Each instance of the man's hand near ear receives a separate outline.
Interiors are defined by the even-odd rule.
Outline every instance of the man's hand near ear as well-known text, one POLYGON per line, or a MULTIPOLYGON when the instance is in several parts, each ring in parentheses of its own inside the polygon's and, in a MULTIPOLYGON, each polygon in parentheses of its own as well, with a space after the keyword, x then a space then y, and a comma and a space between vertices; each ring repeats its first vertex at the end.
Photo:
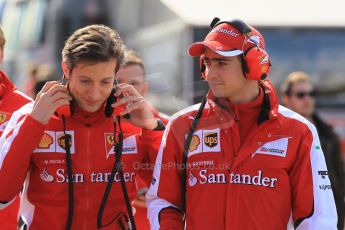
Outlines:
POLYGON ((30 114, 31 117, 43 124, 47 124, 51 117, 58 107, 69 104, 72 99, 65 85, 63 85, 56 81, 51 81, 46 83, 42 89, 38 94, 35 100, 35 103, 32 111, 30 114))

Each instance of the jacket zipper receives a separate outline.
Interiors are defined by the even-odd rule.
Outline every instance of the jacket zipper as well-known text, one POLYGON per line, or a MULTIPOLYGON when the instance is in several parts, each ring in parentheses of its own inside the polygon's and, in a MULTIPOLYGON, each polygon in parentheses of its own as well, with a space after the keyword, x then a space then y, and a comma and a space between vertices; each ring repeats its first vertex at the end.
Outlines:
MULTIPOLYGON (((90 127, 87 127, 87 138, 86 143, 88 143, 86 151, 86 155, 87 171, 86 175, 91 175, 90 171, 90 127)), ((87 213, 86 217, 89 217, 90 202, 89 191, 89 183, 86 183, 86 213, 87 213)), ((87 229, 88 227, 88 218, 87 218, 84 223, 84 229, 87 229)))

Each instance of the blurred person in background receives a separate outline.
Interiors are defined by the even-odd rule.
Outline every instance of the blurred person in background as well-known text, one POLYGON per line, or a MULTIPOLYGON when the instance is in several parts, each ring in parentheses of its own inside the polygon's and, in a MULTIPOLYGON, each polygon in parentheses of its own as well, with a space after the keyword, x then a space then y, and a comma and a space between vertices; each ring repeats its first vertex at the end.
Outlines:
MULTIPOLYGON (((138 93, 139 93, 143 96, 145 96, 149 89, 149 86, 145 78, 146 73, 144 63, 142 58, 136 51, 129 49, 125 49, 125 63, 123 67, 122 66, 116 76, 118 83, 125 83, 134 86, 138 93)), ((159 117, 166 124, 171 117, 167 115, 158 111, 154 106, 150 104, 152 110, 156 117, 159 117)))
MULTIPOLYGON (((8 76, 4 72, 0 70, 0 135, 2 134, 6 127, 12 115, 12 113, 24 105, 31 101, 31 99, 22 93, 17 90, 15 85, 11 82, 8 76)), ((2 230, 17 230, 18 220, 19 196, 16 196, 10 203, 4 204, 0 199, 0 225, 2 230)), ((5 38, 1 26, 0 28, 0 64, 3 63, 4 55, 5 38)))
MULTIPOLYGON (((125 49, 125 64, 120 69, 116 76, 118 83, 125 83, 131 85, 143 96, 147 93, 149 86, 145 79, 145 68, 144 63, 140 55, 136 51, 129 49, 125 49)), ((138 225, 143 230, 150 229, 149 222, 147 218, 147 213, 146 200, 145 196, 148 189, 149 184, 145 183, 145 179, 139 178, 141 177, 136 177, 136 183, 138 191, 138 196, 134 203, 134 207, 136 208, 136 221, 138 225)), ((154 114, 154 116, 159 118, 166 126, 170 117, 168 115, 158 112, 150 103, 149 105, 151 110, 154 114)), ((139 134, 142 130, 140 128, 136 127, 127 122, 122 125, 131 126, 131 130, 135 133, 139 134)), ((157 156, 151 156, 155 159, 157 156)))
POLYGON ((37 95, 42 89, 47 82, 55 80, 53 79, 43 79, 45 80, 40 80, 35 83, 33 91, 33 97, 34 99, 37 95))
POLYGON ((318 132, 321 143, 321 147, 323 151, 328 169, 328 173, 331 183, 335 200, 338 216, 338 230, 344 230, 345 206, 345 178, 344 165, 341 156, 341 151, 339 138, 331 126, 324 121, 322 119, 315 110, 315 89, 310 77, 307 73, 300 71, 296 71, 287 75, 280 88, 282 96, 282 104, 303 116, 309 121, 314 124, 318 132))
POLYGON ((26 68, 27 76, 26 74, 26 79, 24 82, 24 93, 29 96, 33 99, 35 99, 36 93, 36 89, 35 89, 37 82, 44 81, 48 78, 51 78, 52 76, 56 78, 58 76, 53 76, 53 74, 57 71, 54 71, 52 66, 46 63, 41 63, 33 62, 29 64, 28 64, 26 68))
POLYGON ((49 71, 40 72, 38 79, 35 83, 35 84, 32 91, 32 97, 33 99, 36 98, 37 95, 42 89, 47 82, 56 80, 57 76, 58 76, 56 71, 54 71, 51 69, 49 69, 49 71))
POLYGON ((34 89, 35 85, 38 80, 38 74, 39 64, 35 62, 31 62, 33 63, 29 63, 26 67, 26 78, 23 84, 23 89, 25 94, 34 99, 34 89))

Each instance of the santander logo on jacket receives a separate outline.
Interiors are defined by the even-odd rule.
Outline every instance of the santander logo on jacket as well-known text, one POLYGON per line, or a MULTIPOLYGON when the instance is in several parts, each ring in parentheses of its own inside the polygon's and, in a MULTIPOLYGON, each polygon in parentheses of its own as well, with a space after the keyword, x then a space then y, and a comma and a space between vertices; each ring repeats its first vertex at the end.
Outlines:
POLYGON ((207 184, 224 184, 228 183, 235 184, 243 184, 250 185, 267 187, 274 188, 276 187, 275 183, 276 183, 278 179, 274 178, 264 177, 263 174, 262 170, 258 170, 257 175, 252 176, 248 174, 242 174, 230 173, 229 175, 221 173, 213 174, 215 173, 209 173, 208 169, 204 169, 199 171, 199 179, 196 177, 191 173, 190 172, 189 181, 189 186, 193 187, 194 186, 199 183, 200 185, 207 184))

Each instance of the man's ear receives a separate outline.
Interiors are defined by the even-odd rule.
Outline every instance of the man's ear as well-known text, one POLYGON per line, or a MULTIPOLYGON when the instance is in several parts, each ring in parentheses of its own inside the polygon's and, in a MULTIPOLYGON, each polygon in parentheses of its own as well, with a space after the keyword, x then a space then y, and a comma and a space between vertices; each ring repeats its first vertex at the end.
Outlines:
POLYGON ((70 69, 67 63, 65 62, 67 61, 62 60, 61 64, 64 76, 65 76, 66 80, 69 80, 70 70, 70 69))
POLYGON ((4 59, 4 49, 2 46, 0 49, 0 64, 3 63, 4 59))

